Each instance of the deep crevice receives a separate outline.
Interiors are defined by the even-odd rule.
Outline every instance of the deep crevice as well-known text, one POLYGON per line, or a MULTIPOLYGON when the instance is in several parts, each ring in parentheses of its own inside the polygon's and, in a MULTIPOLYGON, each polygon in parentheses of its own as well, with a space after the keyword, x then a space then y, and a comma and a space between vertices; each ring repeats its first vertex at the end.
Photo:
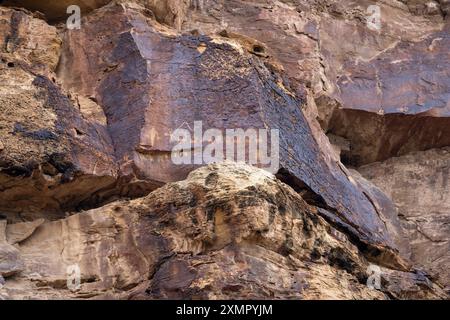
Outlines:
POLYGON ((334 111, 330 121, 325 129, 328 134, 332 134, 350 141, 350 146, 349 150, 342 150, 341 155, 341 160, 344 164, 357 167, 371 163, 386 160, 392 157, 396 157, 417 151, 422 151, 450 146, 450 117, 435 117, 428 113, 412 115, 402 114, 389 114, 381 115, 371 112, 360 110, 339 109, 334 111))

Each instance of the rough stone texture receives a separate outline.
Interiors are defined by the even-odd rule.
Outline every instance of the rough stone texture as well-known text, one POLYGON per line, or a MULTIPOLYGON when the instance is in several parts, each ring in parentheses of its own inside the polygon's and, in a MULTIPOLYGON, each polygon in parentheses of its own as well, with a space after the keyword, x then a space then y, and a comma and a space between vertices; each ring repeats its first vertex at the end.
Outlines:
POLYGON ((37 219, 30 222, 26 222, 14 224, 8 224, 6 227, 6 241, 11 244, 19 243, 25 240, 31 236, 37 228, 46 221, 43 219, 37 219))
POLYGON ((114 183, 116 172, 111 141, 105 128, 89 120, 84 119, 82 115, 60 88, 44 75, 37 75, 30 71, 24 62, 13 67, 0 63, 0 131, 3 149, 0 153, 0 210, 27 214, 31 212, 59 213, 63 207, 72 208, 96 192, 114 183))
POLYGON ((25 11, 13 10, 0 7, 0 34, 1 56, 2 63, 6 63, 13 67, 17 60, 28 63, 33 70, 37 72, 44 72, 55 69, 59 59, 61 40, 57 33, 56 28, 48 25, 41 19, 35 18, 25 11))
POLYGON ((447 21, 444 16, 449 4, 445 1, 325 1, 251 1, 233 0, 229 1, 204 1, 202 6, 193 6, 182 28, 208 34, 219 32, 224 29, 260 40, 266 45, 268 54, 276 56, 287 75, 293 82, 292 86, 298 94, 312 97, 308 103, 311 117, 317 117, 326 131, 345 138, 351 142, 351 150, 342 154, 344 162, 357 166, 418 150, 442 147, 450 144, 448 131, 450 127, 448 99, 449 79, 447 70, 449 42, 447 21), (369 5, 379 5, 381 14, 381 30, 373 30, 367 27, 369 5))
POLYGON ((140 199, 118 202, 64 219, 44 224, 27 240, 19 246, 25 263, 25 270, 18 276, 6 282, 5 291, 6 298, 56 298, 62 296, 77 298, 103 298, 166 299, 197 298, 206 299, 241 298, 278 299, 282 298, 309 299, 383 299, 388 295, 436 298, 446 295, 424 277, 410 273, 396 273, 396 282, 390 281, 392 270, 383 270, 383 291, 371 290, 366 285, 368 263, 345 235, 332 227, 292 189, 265 171, 251 167, 228 164, 204 167, 191 173, 186 181, 169 184, 140 199), (66 267, 77 263, 81 271, 81 288, 75 292, 68 291, 66 284, 66 267), (413 288, 422 284, 420 292, 413 288))
POLYGON ((24 264, 18 249, 13 246, 7 242, 6 234, 6 230, 7 224, 6 220, 0 220, 0 277, 6 277, 11 276, 18 273, 22 271, 24 267, 24 264))
POLYGON ((450 177, 450 148, 440 149, 414 153, 397 158, 392 158, 384 162, 367 165, 358 169, 363 175, 382 189, 395 202, 399 212, 400 220, 409 236, 412 250, 411 258, 435 279, 445 286, 447 291, 450 290, 450 276, 449 271, 450 253, 450 189, 449 185, 450 177))
MULTIPOLYGON (((259 43, 249 38, 242 39, 227 33, 217 36, 177 35, 146 17, 141 7, 132 5, 118 5, 112 4, 98 10, 83 21, 83 30, 67 32, 58 75, 66 88, 88 97, 93 97, 103 108, 108 121, 108 129, 114 144, 116 158, 119 162, 121 176, 135 175, 152 181, 164 183, 183 179, 194 167, 175 165, 170 156, 174 144, 170 142, 170 133, 185 125, 193 126, 195 121, 202 121, 203 129, 252 128, 280 129, 280 176, 300 189, 305 190, 332 214, 336 223, 353 233, 369 250, 386 251, 386 264, 406 267, 407 263, 395 252, 401 249, 398 240, 402 235, 388 232, 382 220, 389 217, 380 217, 370 201, 350 180, 337 161, 325 153, 329 145, 325 140, 322 147, 317 141, 308 122, 300 108, 304 101, 296 98, 289 88, 289 84, 278 75, 276 66, 263 54, 264 48, 259 43), (336 188, 343 193, 335 193, 336 188)), ((324 137, 322 131, 316 135, 324 137)))
POLYGON ((72 5, 76 5, 80 7, 82 13, 86 13, 102 6, 110 2, 112 0, 56 0, 58 1, 50 0, 6 0, 1 4, 8 6, 18 7, 22 7, 32 11, 37 11, 45 15, 48 20, 56 20, 67 19, 71 13, 67 13, 67 8, 72 5))
POLYGON ((168 298, 423 299, 448 298, 448 179, 449 112, 448 101, 448 1, 372 1, 226 0, 160 0, 72 1, 84 11, 81 30, 65 30, 67 2, 7 0, 1 4, 20 8, 0 7, 0 280, 7 283, 0 298, 110 298, 161 299, 168 298), (191 129, 196 120, 206 129, 280 129, 280 167, 275 176, 259 169, 229 164, 201 168, 197 165, 175 165, 170 158, 173 145, 169 135, 177 128, 191 129), (382 288, 374 291, 366 287, 370 263, 382 266, 382 288), (81 288, 74 293, 67 288, 67 267, 75 264, 81 268, 81 288), (381 30, 369 29, 367 8, 375 3, 381 7, 381 30), (363 164, 360 173, 344 166, 358 167, 363 164), (417 153, 432 148, 442 149, 417 153))
POLYGON ((432 34, 420 42, 407 42, 399 44, 369 61, 350 64, 347 68, 347 75, 340 77, 338 83, 341 100, 341 104, 346 107, 334 112, 327 127, 329 131, 341 136, 350 138, 352 147, 345 155, 348 162, 358 165, 383 160, 391 156, 402 155, 412 151, 442 147, 450 145, 450 115, 449 92, 450 84, 447 64, 450 60, 448 56, 450 44, 447 26, 444 30, 432 34))

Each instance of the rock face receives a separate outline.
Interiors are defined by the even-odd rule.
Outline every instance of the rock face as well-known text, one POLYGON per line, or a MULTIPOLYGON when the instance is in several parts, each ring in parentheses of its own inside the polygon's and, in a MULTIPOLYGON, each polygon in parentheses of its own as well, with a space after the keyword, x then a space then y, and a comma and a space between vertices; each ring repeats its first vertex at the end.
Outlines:
POLYGON ((25 8, 32 11, 36 11, 44 14, 46 19, 53 21, 57 20, 66 19, 70 14, 66 11, 70 6, 75 5, 80 7, 82 13, 86 13, 102 6, 110 2, 112 0, 60 0, 56 1, 48 0, 4 0, 2 4, 6 6, 21 7, 25 8))
POLYGON ((449 87, 449 77, 446 65, 449 61, 448 56, 448 48, 450 44, 448 33, 448 25, 444 30, 437 32, 418 42, 406 43, 402 42, 368 62, 357 62, 347 66, 347 75, 339 78, 338 87, 343 108, 335 111, 330 120, 328 130, 337 135, 351 139, 352 150, 344 155, 350 163, 357 165, 383 160, 392 156, 405 154, 412 151, 443 147, 450 145, 450 106, 448 97, 449 87))
POLYGON ((1 25, 0 32, 0 39, 2 46, 2 63, 8 63, 10 68, 14 66, 15 60, 19 60, 28 63, 33 70, 44 73, 55 69, 59 59, 61 40, 57 33, 56 28, 50 26, 40 19, 35 18, 23 11, 12 10, 0 7, 0 21, 1 25))
POLYGON ((314 117, 318 117, 325 131, 349 139, 352 149, 343 153, 343 161, 347 164, 358 166, 414 151, 449 146, 448 67, 448 24, 443 15, 448 7, 448 2, 422 1, 385 1, 381 3, 373 1, 261 1, 257 3, 237 0, 223 2, 209 1, 191 12, 192 17, 186 18, 184 29, 196 29, 205 33, 217 32, 224 29, 255 38, 267 44, 269 52, 278 58, 298 92, 311 96, 312 101, 309 106, 314 117), (379 28, 367 27, 373 4, 378 6, 380 14, 379 28))
MULTIPOLYGON (((388 287, 394 284, 396 292, 371 291, 366 285, 368 263, 344 234, 336 230, 317 214, 317 209, 309 205, 292 189, 264 170, 233 164, 206 166, 191 173, 186 181, 166 185, 143 198, 130 201, 121 201, 67 218, 41 225, 34 235, 19 246, 27 269, 9 282, 6 288, 6 298, 56 297, 60 296, 109 298, 114 290, 124 292, 116 297, 142 299, 174 299, 189 298, 212 299, 235 298, 361 299, 384 299, 386 294, 407 295, 414 291, 409 286, 419 285, 420 276, 407 273, 395 275, 401 280, 390 284, 391 270, 382 271, 388 287), (67 266, 77 264, 81 271, 81 287, 75 292, 66 291, 67 266)), ((425 280, 425 290, 420 290, 419 296, 426 298, 437 298, 444 295, 438 287, 425 280)))
POLYGON ((255 1, 122 0, 70 1, 82 10, 81 29, 68 30, 64 23, 68 2, 6 0, 0 8, 0 276, 6 279, 0 298, 101 298, 168 299, 194 298, 211 299, 246 298, 265 299, 372 299, 445 298, 448 290, 448 177, 449 113, 448 98, 448 30, 446 1, 386 1, 379 5, 381 20, 372 25, 373 1, 255 1), (243 144, 242 155, 254 167, 232 163, 239 154, 239 143, 243 144), (373 269, 381 282, 377 291, 368 286, 373 269), (183 141, 184 149, 176 155, 173 148, 183 141), (267 147, 264 151, 252 149, 253 143, 267 147), (418 204, 419 193, 426 198, 418 204))
POLYGON ((23 64, 12 67, 2 64, 0 68, 2 81, 0 101, 2 108, 2 115, 0 119, 3 149, 0 155, 1 172, 0 177, 2 191, 0 195, 0 210, 18 212, 40 212, 59 213, 65 204, 70 208, 99 190, 113 184, 116 172, 111 141, 104 127, 84 118, 68 97, 48 78, 42 75, 35 75, 23 64))
POLYGON ((19 250, 7 242, 6 233, 6 228, 7 224, 5 220, 1 220, 0 223, 0 274, 1 278, 11 276, 22 271, 24 267, 23 261, 19 252, 19 250))
POLYGON ((412 253, 412 259, 426 270, 445 287, 448 292, 450 288, 450 277, 448 267, 449 263, 450 239, 449 240, 450 231, 448 223, 450 219, 450 190, 449 186, 450 176, 450 148, 440 149, 414 153, 397 158, 393 158, 381 163, 372 164, 358 168, 361 173, 377 185, 390 197, 394 200, 397 205, 400 219, 410 238, 412 253))
POLYGON ((264 54, 264 48, 256 41, 244 40, 228 34, 212 36, 175 35, 150 21, 138 7, 112 4, 99 10, 84 21, 84 30, 67 33, 58 75, 66 88, 94 98, 104 109, 120 170, 120 175, 127 176, 131 174, 145 179, 163 183, 183 179, 194 167, 175 165, 170 155, 173 147, 170 133, 184 125, 193 126, 196 121, 201 121, 204 130, 215 129, 225 132, 228 128, 241 128, 276 129, 280 131, 279 175, 319 200, 329 216, 342 227, 355 234, 362 244, 376 250, 386 250, 387 264, 405 264, 395 256, 394 250, 401 250, 397 242, 398 234, 390 234, 369 199, 349 180, 347 174, 336 161, 325 154, 325 148, 318 144, 305 117, 299 107, 304 101, 295 98, 288 85, 275 72, 277 67, 264 54), (335 188, 343 190, 342 194, 334 192, 335 188), (101 57, 97 56, 100 49, 105 54, 101 57), (153 98, 157 93, 158 99, 153 98))

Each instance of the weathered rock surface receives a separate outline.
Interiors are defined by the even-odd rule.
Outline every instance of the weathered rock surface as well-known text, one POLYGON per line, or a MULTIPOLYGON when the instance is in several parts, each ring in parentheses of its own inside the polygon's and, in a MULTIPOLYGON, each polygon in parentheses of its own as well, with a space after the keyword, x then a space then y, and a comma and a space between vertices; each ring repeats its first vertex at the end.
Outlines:
POLYGON ((55 69, 59 60, 61 40, 55 27, 50 26, 42 20, 34 17, 25 11, 13 10, 2 7, 0 7, 0 33, 1 55, 2 64, 7 64, 12 68, 17 64, 16 60, 27 63, 33 71, 37 72, 46 73, 55 69))
MULTIPOLYGON (((69 2, 82 7, 82 29, 65 30, 68 2, 6 0, 0 7, 0 280, 6 284, 0 298, 123 298, 146 299, 182 298, 415 299, 446 298, 448 293, 448 156, 450 117, 448 102, 448 0, 437 1, 286 1, 90 0, 69 2), (252 129, 279 130, 279 158, 272 158, 273 175, 260 169, 231 164, 202 167, 202 160, 177 166, 171 157, 174 144, 171 134, 178 128, 191 130, 201 120, 203 130, 252 129), (381 267, 381 290, 372 290, 365 284, 375 263, 381 267), (68 267, 80 267, 81 287, 71 292, 68 287, 68 267), (381 12, 381 30, 368 24, 369 5, 379 5, 381 12), (345 168, 362 166, 358 171, 345 168)), ((191 153, 207 145, 193 134, 191 153)))
POLYGON ((25 240, 31 236, 37 228, 46 221, 43 219, 37 219, 30 222, 25 222, 14 224, 8 224, 6 227, 6 241, 13 245, 21 242, 25 240))
POLYGON ((110 2, 112 0, 60 0, 56 1, 48 0, 6 0, 1 3, 7 6, 20 7, 25 8, 31 11, 36 11, 44 14, 46 19, 53 21, 57 20, 66 19, 72 12, 68 13, 67 10, 69 6, 76 5, 80 7, 82 13, 86 13, 102 6, 110 2))
POLYGON ((278 73, 277 67, 265 55, 260 43, 249 38, 240 39, 229 33, 213 36, 178 35, 145 16, 145 10, 138 6, 110 4, 84 19, 82 31, 68 31, 65 37, 61 63, 57 74, 67 89, 88 97, 92 97, 104 108, 109 130, 114 145, 116 158, 119 162, 120 174, 124 176, 132 175, 152 181, 164 183, 184 179, 194 166, 182 166, 174 164, 170 155, 174 145, 171 141, 171 133, 184 125, 193 126, 195 121, 202 121, 203 130, 213 129, 241 128, 280 129, 280 176, 300 190, 305 190, 311 198, 329 211, 336 223, 353 234, 368 250, 386 258, 383 263, 406 267, 407 263, 396 252, 402 250, 398 240, 402 235, 389 233, 382 220, 390 218, 380 217, 370 201, 350 180, 336 160, 326 154, 327 147, 319 145, 306 118, 300 108, 304 101, 295 97, 278 73), (101 49, 104 55, 97 55, 101 49), (343 193, 335 193, 336 188, 343 193))
POLYGON ((450 286, 450 276, 449 271, 450 253, 450 189, 449 185, 450 177, 450 148, 444 148, 414 153, 397 158, 392 158, 384 162, 371 164, 358 169, 363 175, 382 189, 395 202, 399 212, 400 220, 408 234, 410 239, 412 254, 411 258, 434 278, 449 290, 450 286))
POLYGON ((5 277, 11 276, 22 271, 24 267, 24 264, 19 252, 19 250, 7 242, 6 233, 6 228, 7 224, 6 220, 0 220, 0 277, 4 278, 5 277))
POLYGON ((418 150, 442 147, 449 145, 448 67, 448 23, 444 16, 449 4, 445 1, 386 1, 382 3, 374 1, 261 1, 253 2, 233 0, 224 2, 209 1, 201 2, 203 6, 193 6, 186 18, 182 28, 208 34, 219 32, 224 29, 260 40, 267 46, 267 54, 276 56, 290 79, 297 94, 311 96, 308 106, 312 117, 318 117, 325 131, 348 139, 351 143, 351 150, 342 154, 346 163, 357 166, 418 150), (371 5, 377 5, 380 10, 380 29, 371 29, 367 23, 371 5))
POLYGON ((414 151, 436 148, 450 145, 450 132, 449 77, 447 63, 449 63, 448 50, 450 45, 448 27, 444 30, 432 34, 420 42, 404 42, 368 61, 351 63, 347 66, 346 75, 339 78, 338 83, 342 107, 334 111, 327 127, 328 132, 348 138, 351 142, 351 151, 344 153, 348 162, 355 165, 365 164, 414 151))
POLYGON ((113 148, 109 136, 104 127, 84 118, 68 97, 48 77, 34 74, 23 61, 12 67, 4 63, 0 65, 0 109, 0 131, 3 149, 0 153, 0 210, 9 212, 24 213, 38 212, 59 213, 65 206, 70 209, 99 191, 114 183, 117 170, 114 161, 113 148))
POLYGON ((254 298, 349 299, 384 299, 392 286, 399 297, 407 295, 424 298, 437 298, 443 295, 441 290, 424 277, 406 273, 396 273, 397 282, 390 281, 392 270, 383 270, 383 290, 370 290, 366 285, 368 263, 344 234, 336 230, 317 214, 317 209, 307 204, 294 190, 263 170, 234 164, 206 166, 191 173, 186 181, 169 184, 140 199, 118 202, 64 219, 41 225, 31 237, 19 246, 25 263, 25 271, 6 282, 5 290, 7 298, 53 298, 64 296, 87 298, 182 299, 254 298), (66 270, 69 265, 78 265, 81 272, 81 287, 75 292, 68 291, 66 270), (422 285, 419 293, 410 287, 422 285))

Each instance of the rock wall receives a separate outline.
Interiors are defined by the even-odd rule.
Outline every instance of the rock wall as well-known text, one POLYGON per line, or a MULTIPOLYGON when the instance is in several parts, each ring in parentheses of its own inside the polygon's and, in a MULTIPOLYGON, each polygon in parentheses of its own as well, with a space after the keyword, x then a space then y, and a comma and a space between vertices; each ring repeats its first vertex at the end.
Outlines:
POLYGON ((397 158, 393 158, 381 163, 372 164, 358 168, 361 173, 380 187, 396 203, 400 220, 410 239, 413 260, 443 285, 449 290, 449 273, 448 269, 450 244, 449 239, 450 232, 448 223, 450 210, 449 180, 450 152, 449 148, 443 148, 413 153, 397 158))
MULTIPOLYGON (((0 297, 10 299, 37 298, 234 299, 238 298, 275 299, 445 299, 449 289, 448 205, 449 123, 447 56, 448 25, 446 1, 314 1, 170 0, 70 1, 81 8, 81 29, 67 29, 67 2, 6 0, 0 4, 0 281, 0 297), (279 130, 279 165, 268 173, 260 161, 253 167, 228 162, 205 167, 204 163, 176 164, 171 157, 173 148, 172 133, 201 121, 204 130, 213 128, 224 134, 229 128, 279 130), (68 287, 67 266, 79 267, 81 286, 75 290, 68 287), (368 7, 377 4, 381 12, 379 29, 368 26, 368 7), (380 269, 381 287, 374 291, 366 285, 372 267, 380 269)), ((194 139, 192 152, 207 145, 194 139)))

